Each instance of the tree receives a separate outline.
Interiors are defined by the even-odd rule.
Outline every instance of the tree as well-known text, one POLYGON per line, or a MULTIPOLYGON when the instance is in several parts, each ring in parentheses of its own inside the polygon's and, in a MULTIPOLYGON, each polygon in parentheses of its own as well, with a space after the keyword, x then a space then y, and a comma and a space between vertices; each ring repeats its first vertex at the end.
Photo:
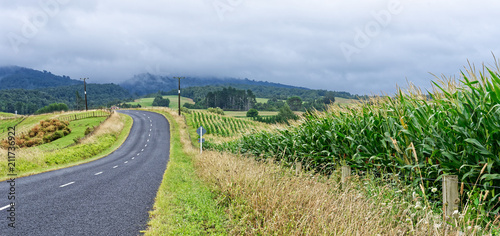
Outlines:
POLYGON ((158 96, 154 99, 154 100, 152 105, 154 106, 158 106, 169 107, 170 100, 168 98, 166 99, 162 98, 164 97, 158 96))
POLYGON ((335 101, 335 93, 330 91, 327 91, 324 96, 323 99, 322 98, 324 104, 333 104, 335 101))
POLYGON ((75 103, 76 103, 75 106, 76 110, 80 110, 84 108, 85 104, 85 101, 81 96, 77 90, 75 93, 76 100, 75 103))
POLYGON ((300 110, 302 107, 302 100, 301 98, 297 96, 294 96, 287 99, 287 103, 290 109, 296 111, 300 110))
POLYGON ((246 114, 247 117, 257 117, 259 113, 258 112, 257 110, 252 108, 253 109, 249 109, 246 114))
POLYGON ((286 104, 281 108, 280 109, 277 116, 279 119, 288 120, 293 119, 295 120, 299 117, 295 114, 294 114, 290 107, 286 104))

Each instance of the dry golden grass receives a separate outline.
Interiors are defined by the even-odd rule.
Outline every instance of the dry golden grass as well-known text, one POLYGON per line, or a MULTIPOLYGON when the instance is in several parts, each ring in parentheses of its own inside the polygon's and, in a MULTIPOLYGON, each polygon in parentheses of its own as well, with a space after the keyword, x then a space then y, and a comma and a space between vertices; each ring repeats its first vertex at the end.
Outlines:
POLYGON ((94 134, 80 141, 84 144, 86 143, 90 143, 95 142, 95 137, 100 136, 106 134, 119 134, 125 125, 119 114, 115 112, 113 112, 109 118, 95 129, 94 134))
POLYGON ((366 191, 359 187, 365 185, 369 180, 353 180, 351 184, 344 189, 340 186, 338 177, 325 178, 304 173, 297 176, 287 169, 271 163, 258 162, 252 159, 236 156, 231 154, 208 151, 204 151, 203 155, 198 155, 195 163, 200 176, 219 192, 219 203, 227 207, 227 213, 233 226, 230 233, 234 235, 388 235, 456 235, 458 231, 445 226, 441 222, 441 218, 425 208, 418 197, 408 203, 402 198, 396 198, 388 199, 384 193, 390 190, 388 186, 380 186, 371 197, 367 197, 366 191))

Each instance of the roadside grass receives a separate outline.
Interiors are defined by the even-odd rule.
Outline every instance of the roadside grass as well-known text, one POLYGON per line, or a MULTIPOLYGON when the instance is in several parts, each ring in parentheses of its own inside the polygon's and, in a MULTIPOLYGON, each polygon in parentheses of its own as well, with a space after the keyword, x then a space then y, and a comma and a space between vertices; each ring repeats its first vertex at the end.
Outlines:
POLYGON ((39 146, 40 149, 46 151, 64 148, 70 145, 75 144, 75 139, 80 139, 85 137, 85 132, 88 127, 92 128, 94 127, 98 127, 102 122, 106 120, 106 117, 94 117, 92 118, 87 118, 79 120, 71 121, 68 127, 71 129, 71 133, 63 137, 49 143, 44 144, 39 146))
POLYGON ((423 203, 423 199, 414 193, 412 189, 400 184, 395 177, 393 181, 379 181, 373 176, 359 177, 353 176, 348 184, 341 186, 340 181, 340 173, 336 172, 330 176, 326 176, 305 172, 296 173, 293 168, 277 164, 272 161, 260 162, 250 158, 227 153, 204 151, 202 155, 198 155, 195 162, 197 171, 202 178, 218 196, 218 203, 225 208, 229 222, 229 235, 461 235, 482 235, 489 232, 484 232, 470 224, 456 223, 460 218, 452 219, 459 227, 452 228, 443 223, 440 215, 435 213, 423 203))
POLYGON ((197 151, 193 146, 188 136, 187 127, 182 118, 176 115, 176 111, 167 108, 163 109, 145 109, 162 114, 169 120, 171 136, 170 141, 170 158, 164 175, 163 180, 156 197, 153 211, 150 212, 150 220, 145 235, 227 235, 226 219, 224 211, 218 206, 215 194, 211 192, 211 188, 196 175, 198 171, 194 166, 194 162, 197 151))
MULTIPOLYGON (((41 148, 36 147, 28 148, 16 149, 16 169, 17 177, 21 177, 73 166, 93 161, 108 155, 116 150, 125 140, 128 136, 133 122, 132 118, 126 115, 115 113, 109 119, 96 129, 93 135, 82 140, 80 144, 66 148, 62 148, 50 151, 45 151, 41 148)), ((7 179, 7 150, 0 149, 1 154, 0 159, 0 181, 7 179)))

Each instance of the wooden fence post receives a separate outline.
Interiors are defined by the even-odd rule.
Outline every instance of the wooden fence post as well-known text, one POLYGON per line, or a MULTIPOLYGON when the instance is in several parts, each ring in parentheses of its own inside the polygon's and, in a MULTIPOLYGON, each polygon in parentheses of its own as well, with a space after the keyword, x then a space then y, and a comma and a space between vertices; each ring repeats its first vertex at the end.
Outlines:
POLYGON ((302 171, 302 164, 301 162, 297 162, 295 163, 296 167, 296 175, 300 175, 302 171))
POLYGON ((351 167, 349 166, 342 166, 342 174, 341 179, 342 187, 344 188, 351 174, 351 167))
POLYGON ((443 177, 443 211, 446 217, 451 217, 454 211, 459 209, 458 208, 458 207, 460 200, 458 192, 458 176, 456 175, 447 175, 443 177))

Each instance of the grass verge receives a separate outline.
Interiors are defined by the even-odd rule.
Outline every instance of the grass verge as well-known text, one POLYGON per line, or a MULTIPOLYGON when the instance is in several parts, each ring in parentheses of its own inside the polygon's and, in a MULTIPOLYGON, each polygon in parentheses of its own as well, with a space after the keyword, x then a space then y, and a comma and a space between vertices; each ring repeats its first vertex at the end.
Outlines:
MULTIPOLYGON (((16 168, 18 177, 22 177, 69 167, 93 161, 106 156, 115 151, 127 138, 133 123, 132 118, 126 115, 115 113, 95 131, 93 135, 87 138, 77 145, 48 152, 36 147, 32 148, 16 149, 16 168)), ((1 154, 0 159, 0 181, 7 180, 7 151, 4 149, 0 149, 1 154)))
POLYGON ((187 127, 183 119, 177 116, 173 110, 169 109, 152 109, 148 111, 157 112, 164 115, 170 122, 170 130, 171 134, 170 143, 170 158, 160 187, 157 194, 154 206, 154 210, 150 212, 150 220, 145 235, 227 235, 225 224, 226 220, 224 211, 217 206, 216 197, 211 190, 198 176, 194 164, 196 152, 188 138, 187 127))

